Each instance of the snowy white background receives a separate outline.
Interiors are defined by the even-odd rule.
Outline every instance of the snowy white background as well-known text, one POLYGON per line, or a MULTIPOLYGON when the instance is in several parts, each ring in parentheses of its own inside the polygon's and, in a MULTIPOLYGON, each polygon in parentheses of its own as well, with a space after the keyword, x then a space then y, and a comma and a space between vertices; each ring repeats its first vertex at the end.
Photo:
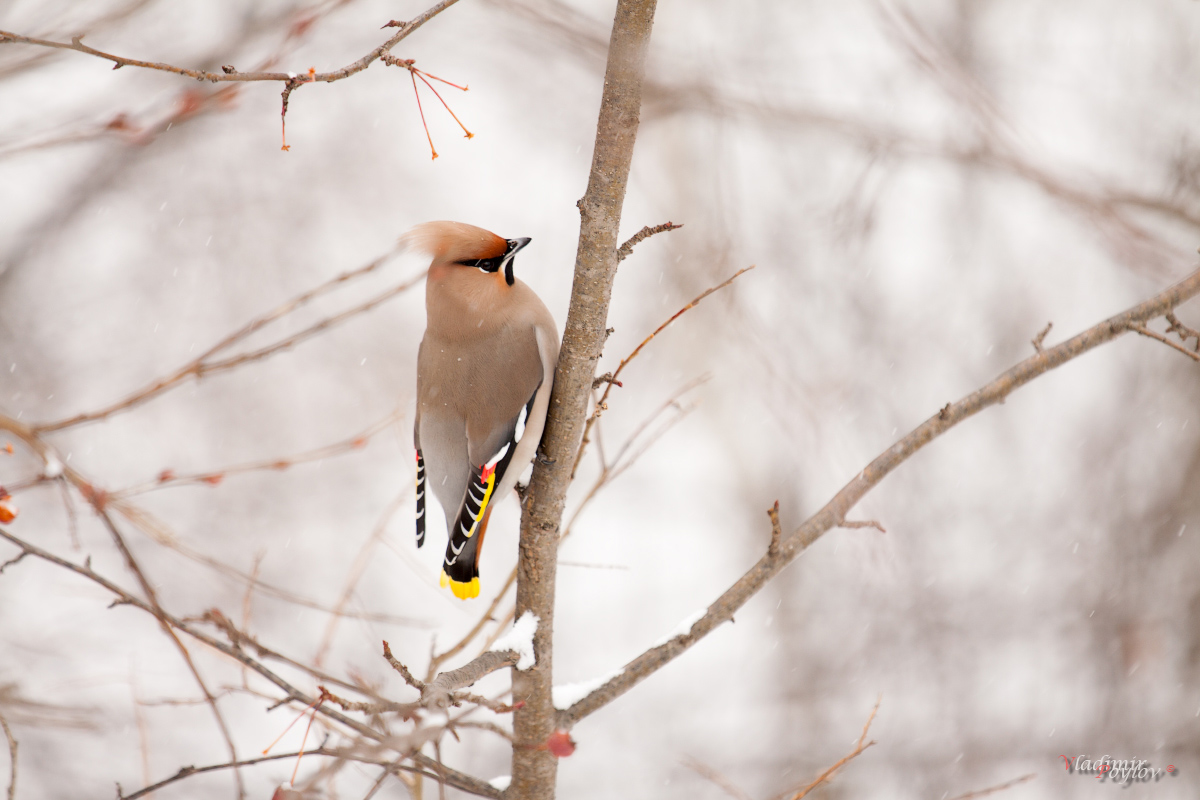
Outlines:
MULTIPOLYGON (((1035 3, 1028 0, 746 3, 662 0, 656 19, 647 96, 624 216, 624 235, 669 219, 687 227, 642 244, 617 276, 604 371, 691 297, 749 263, 758 268, 683 317, 626 371, 602 423, 610 449, 684 384, 711 376, 681 401, 696 408, 586 510, 561 553, 554 663, 559 683, 612 672, 711 600, 761 555, 770 536, 765 510, 779 498, 785 526, 794 527, 896 437, 1030 353, 1029 339, 1051 319, 1053 343, 1142 299, 1192 270, 1200 237, 1200 5, 1182 0, 1035 3)), ((870 748, 823 791, 822 798, 943 798, 1037 772, 1006 798, 1094 798, 1118 789, 1064 773, 1058 754, 1142 758, 1181 774, 1127 791, 1130 797, 1193 798, 1200 781, 1200 369, 1157 343, 1130 336, 1057 370, 934 443, 873 492, 855 513, 889 529, 832 531, 722 629, 574 731, 579 750, 559 765, 560 797, 719 798, 723 793, 684 764, 698 758, 757 798, 803 783, 850 750, 878 694, 883 697, 870 748)), ((378 64, 346 82, 302 88, 291 97, 287 154, 279 151, 279 87, 247 84, 231 107, 182 121, 143 145, 120 133, 90 134, 119 112, 141 126, 168 117, 195 83, 73 54, 0 44, 0 411, 48 422, 119 399, 282 301, 389 250, 402 230, 425 219, 458 219, 533 241, 517 264, 563 325, 613 3, 533 4, 464 0, 398 46, 395 54, 471 90, 444 94, 477 138, 468 142, 428 93, 423 106, 441 157, 431 162, 407 74, 378 64)), ((111 420, 52 435, 63 456, 106 488, 296 453, 348 438, 399 408, 402 420, 361 450, 305 465, 150 493, 138 501, 166 526, 158 539, 129 533, 166 605, 184 616, 215 607, 240 620, 246 583, 181 554, 181 547, 249 573, 260 556, 262 581, 323 606, 335 604, 357 555, 396 496, 405 497, 357 586, 350 610, 392 621, 343 620, 324 665, 408 697, 379 655, 380 638, 423 673, 432 638, 452 643, 482 609, 437 590, 440 525, 422 552, 413 544, 410 435, 415 353, 424 323, 421 288, 275 358, 189 385, 111 420)), ((28 559, 0 575, 0 682, 9 694, 73 710, 11 713, 21 745, 20 798, 94 797, 227 757, 207 707, 156 704, 197 692, 156 622, 74 576, 28 559)), ((191 66, 251 65, 278 48, 301 3, 152 0, 105 24, 103 3, 19 0, 0 5, 0 28, 62 40, 85 30, 99 49, 191 66)), ((415 17, 424 3, 355 1, 323 18, 280 65, 296 72, 340 68, 382 42, 381 22, 415 17)), ((57 488, 21 491, 13 532, 134 586, 103 530, 82 510, 76 552, 57 488)), ((249 627, 272 647, 306 659, 318 652, 330 615, 258 590, 249 627)), ((242 753, 261 751, 293 716, 252 696, 222 698, 242 753)), ((493 519, 483 564, 484 603, 515 563, 516 502, 493 519)), ((449 764, 487 779, 509 771, 505 746, 478 733, 445 750, 449 764)), ((420 269, 402 258, 306 317, 345 307, 420 269)), ((230 797, 228 774, 190 778, 161 797, 230 797)), ((214 685, 241 685, 240 670, 197 646, 192 649, 214 685)), ((253 797, 265 798, 293 765, 281 762, 246 772, 253 797)), ((0 484, 37 474, 38 462, 0 455, 0 484)), ((340 797, 360 797, 375 775, 350 767, 339 779, 340 797)), ((573 502, 595 477, 589 457, 573 502)), ((406 796, 394 781, 378 796, 406 796)), ((1200 306, 1180 312, 1195 327, 1200 306)))

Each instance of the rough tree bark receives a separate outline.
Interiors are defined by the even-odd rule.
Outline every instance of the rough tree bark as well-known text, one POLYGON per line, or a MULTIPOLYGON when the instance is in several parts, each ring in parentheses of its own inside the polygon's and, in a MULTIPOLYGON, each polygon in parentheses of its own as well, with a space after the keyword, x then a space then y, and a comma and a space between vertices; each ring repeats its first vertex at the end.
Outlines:
POLYGON ((581 226, 572 293, 543 442, 544 458, 536 464, 524 505, 520 539, 516 609, 517 617, 530 610, 540 620, 534 640, 536 665, 527 671, 513 670, 513 703, 525 703, 515 714, 512 780, 506 796, 515 800, 547 800, 555 795, 556 757, 542 747, 555 728, 556 713, 552 703, 552 646, 557 548, 564 505, 575 455, 581 440, 596 364, 603 350, 610 297, 618 263, 617 250, 620 219, 639 120, 646 53, 657 0, 618 0, 611 38, 589 182, 586 193, 579 203, 581 226))

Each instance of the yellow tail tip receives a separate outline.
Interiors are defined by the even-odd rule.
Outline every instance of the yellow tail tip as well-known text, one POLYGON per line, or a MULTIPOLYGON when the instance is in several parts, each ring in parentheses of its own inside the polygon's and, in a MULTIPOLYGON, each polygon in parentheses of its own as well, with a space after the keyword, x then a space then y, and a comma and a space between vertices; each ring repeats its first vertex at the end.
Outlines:
POLYGON ((470 582, 461 582, 453 580, 443 571, 441 574, 439 583, 442 588, 449 586, 455 597, 463 600, 478 597, 480 592, 480 582, 478 577, 473 578, 470 582))

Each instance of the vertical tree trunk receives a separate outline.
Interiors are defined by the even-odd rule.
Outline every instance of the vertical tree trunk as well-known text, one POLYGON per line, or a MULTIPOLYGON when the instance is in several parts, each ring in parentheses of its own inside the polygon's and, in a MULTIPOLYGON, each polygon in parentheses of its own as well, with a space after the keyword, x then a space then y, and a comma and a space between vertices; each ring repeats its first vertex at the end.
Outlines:
POLYGON ((549 463, 536 463, 525 505, 520 538, 516 614, 530 611, 541 619, 534 640, 537 665, 526 671, 513 670, 513 701, 525 703, 514 716, 513 772, 508 797, 523 800, 549 800, 555 794, 556 757, 541 746, 555 729, 555 710, 552 703, 552 645, 557 547, 564 504, 575 454, 580 443, 596 365, 603 349, 608 310, 617 264, 616 254, 621 213, 639 120, 645 60, 657 0, 618 0, 611 39, 588 190, 580 202, 581 226, 572 294, 542 448, 549 463))

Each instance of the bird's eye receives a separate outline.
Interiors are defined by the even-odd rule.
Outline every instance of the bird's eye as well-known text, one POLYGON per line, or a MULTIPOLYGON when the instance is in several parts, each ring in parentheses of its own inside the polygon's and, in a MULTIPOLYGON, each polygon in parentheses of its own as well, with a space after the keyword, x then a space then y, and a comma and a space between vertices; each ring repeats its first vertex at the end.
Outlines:
POLYGON ((480 259, 462 260, 455 262, 460 265, 470 267, 475 267, 486 273, 496 272, 500 267, 502 258, 492 258, 490 259, 480 259))

